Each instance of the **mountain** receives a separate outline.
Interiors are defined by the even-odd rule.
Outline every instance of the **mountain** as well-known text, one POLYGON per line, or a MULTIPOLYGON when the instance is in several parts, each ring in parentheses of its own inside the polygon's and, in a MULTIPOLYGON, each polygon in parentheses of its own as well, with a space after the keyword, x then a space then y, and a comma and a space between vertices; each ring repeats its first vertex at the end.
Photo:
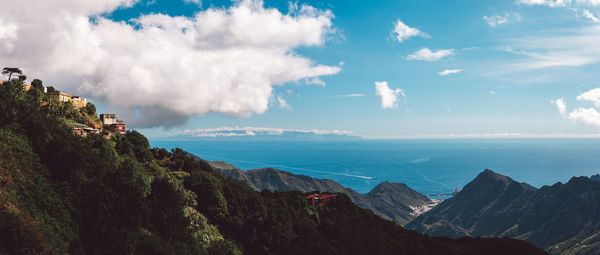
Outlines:
POLYGON ((124 134, 91 133, 85 136, 75 133, 67 122, 83 113, 68 103, 49 101, 38 89, 22 90, 22 81, 14 80, 0 85, 0 254, 210 254, 480 254, 544 254, 544 251, 524 241, 506 238, 462 238, 457 240, 443 237, 429 237, 380 218, 368 210, 358 207, 345 194, 336 194, 328 204, 313 204, 299 191, 277 192, 255 190, 242 181, 236 181, 217 172, 205 161, 198 160, 181 149, 168 150, 151 147, 145 136, 131 129, 124 134))
POLYGON ((224 175, 234 179, 243 181, 256 190, 287 191, 295 190, 303 192, 319 191, 324 192, 342 193, 347 195, 351 200, 359 206, 370 210, 384 219, 392 220, 402 225, 407 223, 416 217, 415 208, 420 208, 431 202, 426 196, 409 188, 406 184, 398 183, 382 182, 366 194, 361 194, 334 181, 329 179, 318 179, 303 175, 297 175, 292 173, 271 168, 259 169, 244 171, 234 166, 221 161, 210 162, 213 167, 224 175))
POLYGON ((537 189, 525 183, 519 183, 506 176, 501 175, 486 169, 453 198, 446 200, 434 208, 418 217, 405 226, 427 235, 457 237, 466 236, 511 237, 528 241, 555 254, 596 254, 600 249, 600 183, 586 177, 574 177, 567 183, 559 183, 537 189))
POLYGON ((598 181, 600 182, 600 174, 596 174, 589 177, 591 178, 589 179, 593 180, 598 181))

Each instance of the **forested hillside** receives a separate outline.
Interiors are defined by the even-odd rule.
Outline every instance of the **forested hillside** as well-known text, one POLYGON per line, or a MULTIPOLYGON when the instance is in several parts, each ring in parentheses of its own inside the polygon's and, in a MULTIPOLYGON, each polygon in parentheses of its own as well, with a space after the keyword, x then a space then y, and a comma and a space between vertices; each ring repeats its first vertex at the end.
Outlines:
POLYGON ((196 159, 180 149, 169 151, 150 147, 147 138, 134 130, 123 135, 116 133, 109 139, 102 133, 82 137, 73 133, 61 112, 51 110, 43 93, 36 89, 25 91, 17 79, 0 85, 0 254, 294 254, 543 254, 544 252, 525 242, 511 239, 472 238, 452 239, 444 237, 431 238, 403 228, 353 204, 345 195, 339 195, 328 205, 310 205, 301 192, 257 192, 244 183, 223 176, 212 169, 207 162, 196 159))
POLYGON ((346 194, 354 203, 363 208, 368 209, 384 219, 392 220, 401 225, 403 225, 416 218, 415 210, 412 208, 418 208, 423 206, 431 201, 424 195, 416 191, 401 183, 382 182, 372 189, 369 193, 361 194, 334 181, 329 179, 318 179, 303 175, 299 175, 271 168, 260 169, 256 169, 245 171, 223 162, 210 162, 211 166, 224 175, 237 180, 243 181, 256 190, 287 191, 295 190, 305 192, 315 191, 341 193, 346 194))

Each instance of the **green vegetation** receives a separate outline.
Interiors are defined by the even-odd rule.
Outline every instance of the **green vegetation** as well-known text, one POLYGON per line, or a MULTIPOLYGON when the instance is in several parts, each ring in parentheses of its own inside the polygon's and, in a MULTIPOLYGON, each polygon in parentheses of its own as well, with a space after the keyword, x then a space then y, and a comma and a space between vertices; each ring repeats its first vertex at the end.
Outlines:
POLYGON ((110 141, 101 135, 75 136, 62 118, 73 111, 54 111, 51 104, 41 105, 43 95, 37 90, 24 91, 19 80, 14 80, 0 87, 0 254, 221 254, 238 250, 231 242, 224 239, 215 226, 208 223, 208 219, 195 210, 194 194, 184 189, 181 181, 171 177, 166 169, 159 166, 154 159, 147 139, 135 131, 116 136, 110 141))
POLYGON ((403 228, 353 204, 347 196, 341 194, 327 206, 310 206, 301 192, 256 192, 246 184, 226 177, 214 171, 207 162, 195 158, 181 149, 169 151, 150 147, 147 138, 135 131, 115 135, 110 140, 101 135, 75 136, 63 119, 72 117, 70 111, 59 111, 41 103, 45 100, 38 90, 24 91, 19 79, 0 86, 0 254, 287 254, 544 254, 529 243, 508 239, 465 238, 457 240, 446 238, 431 238, 403 228))
POLYGON ((8 75, 8 81, 9 81, 13 80, 11 79, 13 74, 17 74, 22 75, 22 71, 18 68, 12 67, 5 67, 4 69, 3 67, 2 74, 4 75, 8 75))

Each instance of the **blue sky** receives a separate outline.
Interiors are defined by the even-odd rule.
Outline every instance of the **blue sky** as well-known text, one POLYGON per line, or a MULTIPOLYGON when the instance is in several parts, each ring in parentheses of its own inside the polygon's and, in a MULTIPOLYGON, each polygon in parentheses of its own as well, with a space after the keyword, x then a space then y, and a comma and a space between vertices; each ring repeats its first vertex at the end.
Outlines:
MULTIPOLYGON (((546 68, 530 71, 512 71, 502 74, 500 65, 506 65, 524 58, 499 49, 510 44, 506 41, 548 33, 560 36, 562 29, 575 31, 584 27, 595 26, 594 22, 578 16, 568 8, 519 5, 509 1, 462 1, 458 4, 450 1, 372 1, 367 4, 363 1, 335 1, 329 4, 318 1, 304 1, 314 7, 332 10, 335 16, 333 22, 342 35, 328 42, 323 46, 298 49, 298 53, 309 57, 319 63, 332 64, 344 61, 340 74, 321 78, 327 86, 288 84, 276 88, 275 94, 282 94, 293 111, 274 106, 263 114, 245 118, 230 118, 216 113, 194 118, 182 128, 211 128, 225 126, 248 126, 313 129, 345 129, 366 137, 393 137, 458 134, 527 133, 531 134, 598 133, 598 127, 575 123, 561 116, 549 101, 562 97, 574 99, 581 93, 598 86, 597 63, 586 66, 546 68), (390 87, 405 89, 407 96, 406 102, 393 109, 382 109, 374 88, 374 81, 387 81, 390 87), (406 56, 424 47, 434 50, 455 49, 455 55, 435 62, 406 60, 406 56), (413 37, 400 43, 391 35, 397 19, 428 34, 430 38, 413 37), (521 15, 521 21, 514 20, 492 27, 484 20, 483 16, 503 16, 508 13, 521 15), (437 74, 446 69, 464 69, 460 74, 442 76, 437 74), (332 96, 362 93, 363 97, 334 97, 332 96), (287 89, 294 93, 290 96, 286 94, 287 89)), ((265 5, 287 12, 288 2, 265 1, 265 5)), ((202 6, 210 6, 211 2, 205 1, 202 6)))
MULTIPOLYGON (((112 95, 97 93, 90 95, 102 111, 130 111, 125 120, 141 113, 144 118, 159 118, 164 115, 182 115, 174 124, 159 121, 137 125, 150 137, 160 137, 188 129, 228 127, 258 127, 298 129, 346 130, 368 138, 384 138, 510 134, 556 136, 560 134, 574 136, 600 133, 598 114, 600 92, 592 90, 599 87, 600 35, 600 1, 592 0, 566 1, 535 0, 505 1, 323 1, 294 1, 297 10, 307 5, 316 8, 319 12, 290 12, 290 1, 265 1, 260 10, 275 11, 296 19, 305 15, 324 19, 326 31, 319 31, 319 42, 289 43, 286 54, 310 60, 312 64, 311 75, 285 79, 283 84, 271 81, 267 107, 258 107, 242 113, 208 105, 206 111, 171 109, 144 113, 158 107, 145 104, 130 105, 111 102, 112 95), (423 49, 451 52, 448 56, 423 60, 408 57, 423 49), (375 82, 387 82, 388 92, 396 100, 386 105, 376 94, 375 82), (400 41, 394 31, 399 21, 417 33, 400 41), (327 85, 307 84, 316 77, 327 85), (567 105, 563 112, 556 104, 558 98, 567 105), (318 64, 331 68, 325 71, 314 69, 318 64), (451 70, 448 75, 439 75, 445 70, 451 70)), ((152 14, 163 14, 168 17, 185 16, 189 19, 210 9, 228 10, 243 3, 224 1, 169 1, 163 0, 128 2, 112 0, 112 8, 98 9, 84 13, 93 20, 101 9, 105 19, 133 27, 140 26, 131 20, 152 14)), ((106 88, 99 74, 89 75, 77 75, 88 85, 67 87, 83 93, 93 84, 106 88)), ((264 28, 248 26, 252 36, 261 37, 264 28)), ((241 100, 255 95, 241 93, 236 96, 241 100)), ((243 42, 229 48, 245 47, 243 42)), ((50 81, 60 82, 58 78, 50 77, 50 81)), ((100 25, 90 31, 101 31, 100 25)), ((155 26, 160 30, 165 24, 155 26)), ((265 60, 255 63, 260 66, 265 60)), ((145 38, 152 38, 149 32, 145 38)), ((193 82, 185 81, 191 87, 193 82)))

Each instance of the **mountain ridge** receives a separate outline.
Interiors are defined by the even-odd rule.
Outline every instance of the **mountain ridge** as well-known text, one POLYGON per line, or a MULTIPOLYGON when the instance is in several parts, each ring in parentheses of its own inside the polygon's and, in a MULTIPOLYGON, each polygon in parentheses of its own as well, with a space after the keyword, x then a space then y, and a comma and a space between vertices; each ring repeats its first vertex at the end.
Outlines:
POLYGON ((587 177, 573 177, 566 183, 559 182, 549 186, 544 186, 538 189, 528 184, 517 182, 508 177, 486 169, 481 173, 453 198, 447 200, 408 223, 406 227, 428 235, 439 236, 447 236, 455 238, 463 236, 477 236, 500 237, 505 236, 529 241, 539 247, 543 247, 555 254, 569 253, 576 251, 584 254, 600 249, 600 239, 597 235, 600 230, 600 183, 587 177))
POLYGON ((340 193, 346 194, 355 203, 359 206, 370 210, 384 219, 391 220, 403 225, 416 217, 414 208, 420 208, 431 202, 425 195, 411 189, 404 184, 400 183, 381 182, 366 194, 361 194, 330 179, 320 179, 314 178, 304 175, 298 175, 272 168, 257 169, 253 169, 245 171, 234 166, 221 161, 222 162, 209 162, 213 167, 224 175, 234 179, 243 181, 256 190, 286 191, 295 190, 306 192, 316 191, 340 193))

